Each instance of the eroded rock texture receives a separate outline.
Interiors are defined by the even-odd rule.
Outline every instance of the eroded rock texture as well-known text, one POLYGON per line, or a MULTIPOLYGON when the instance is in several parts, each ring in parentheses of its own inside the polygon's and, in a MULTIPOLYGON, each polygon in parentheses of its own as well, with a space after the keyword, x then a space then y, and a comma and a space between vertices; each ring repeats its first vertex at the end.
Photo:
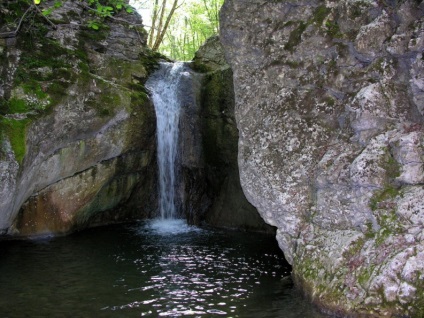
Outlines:
POLYGON ((275 233, 275 229, 265 223, 254 206, 248 202, 241 188, 237 161, 238 145, 238 130, 236 125, 234 109, 234 92, 232 71, 225 60, 223 48, 218 37, 212 37, 199 49, 193 61, 194 68, 204 72, 201 98, 200 123, 202 154, 202 164, 204 179, 204 188, 210 203, 204 217, 207 223, 214 226, 264 232, 275 233))
MULTIPOLYGON (((115 20, 109 20, 97 31, 87 27, 90 16, 89 11, 79 1, 66 1, 49 16, 57 28, 46 24, 45 20, 34 11, 30 11, 17 36, 0 39, 0 92, 1 102, 0 131, 1 135, 0 162, 0 232, 17 235, 61 234, 93 225, 146 216, 154 209, 155 188, 155 116, 153 107, 143 90, 143 83, 148 73, 149 59, 144 51, 145 37, 140 18, 136 15, 119 14, 115 20)), ((23 2, 16 1, 0 4, 0 15, 5 23, 0 26, 3 35, 15 28, 16 14, 19 18, 29 6, 23 2)), ((44 4, 51 7, 54 2, 48 1, 44 4)))
POLYGON ((419 1, 361 1, 355 0, 333 1, 292 1, 226 0, 221 12, 222 27, 221 36, 227 59, 233 69, 236 99, 235 114, 240 135, 238 159, 242 186, 250 202, 257 208, 266 222, 278 228, 277 239, 293 269, 293 276, 296 282, 312 300, 323 308, 341 314, 375 316, 407 315, 421 317, 424 306, 424 236, 423 172, 424 22, 424 5, 419 1))

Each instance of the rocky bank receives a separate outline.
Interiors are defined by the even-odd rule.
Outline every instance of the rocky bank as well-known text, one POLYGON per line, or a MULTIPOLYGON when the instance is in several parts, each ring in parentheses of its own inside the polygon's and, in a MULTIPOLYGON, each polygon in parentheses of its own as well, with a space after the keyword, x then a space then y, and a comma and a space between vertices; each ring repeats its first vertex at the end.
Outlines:
POLYGON ((347 316, 422 317, 424 313, 424 181, 423 158, 424 72, 424 4, 420 1, 378 1, 370 0, 316 1, 226 0, 221 12, 221 38, 227 59, 233 70, 236 101, 235 109, 237 124, 240 133, 238 161, 242 186, 250 202, 257 208, 266 222, 278 228, 277 239, 293 269, 293 276, 296 283, 312 301, 329 312, 347 316))

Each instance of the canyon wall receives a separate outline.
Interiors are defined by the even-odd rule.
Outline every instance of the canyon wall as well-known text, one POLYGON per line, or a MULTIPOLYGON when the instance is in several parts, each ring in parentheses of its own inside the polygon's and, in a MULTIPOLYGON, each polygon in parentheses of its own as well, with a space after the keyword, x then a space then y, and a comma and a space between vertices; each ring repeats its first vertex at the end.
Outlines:
MULTIPOLYGON (((1 29, 0 50, 0 177, 0 233, 22 236, 52 234, 62 234, 89 226, 149 216, 156 209, 155 118, 154 109, 144 89, 143 84, 156 59, 146 50, 146 36, 139 16, 135 14, 118 13, 114 19, 105 20, 98 30, 89 27, 91 16, 88 8, 78 1, 66 1, 49 16, 50 24, 34 9, 28 12, 17 35, 9 35, 18 27, 14 23, 25 14, 29 5, 24 2, 17 1, 0 4, 1 29)), ((53 6, 54 1, 46 1, 45 6, 53 6)))
POLYGON ((235 102, 232 70, 225 60, 224 51, 218 36, 209 39, 198 50, 193 61, 193 68, 204 73, 201 98, 200 124, 202 152, 204 165, 204 173, 206 194, 210 201, 210 205, 203 216, 206 222, 212 226, 262 232, 275 233, 275 228, 266 224, 260 216, 256 208, 249 203, 245 196, 241 187, 237 161, 238 147, 238 130, 236 125, 234 108, 235 102))
POLYGON ((277 239, 288 260, 293 266, 293 277, 296 283, 311 300, 329 312, 350 316, 402 316, 421 317, 424 313, 424 196, 423 143, 424 87, 424 4, 419 1, 379 1, 369 0, 317 1, 226 0, 221 12, 221 39, 227 59, 234 73, 235 111, 239 132, 238 157, 241 183, 245 194, 267 223, 277 227, 277 239))

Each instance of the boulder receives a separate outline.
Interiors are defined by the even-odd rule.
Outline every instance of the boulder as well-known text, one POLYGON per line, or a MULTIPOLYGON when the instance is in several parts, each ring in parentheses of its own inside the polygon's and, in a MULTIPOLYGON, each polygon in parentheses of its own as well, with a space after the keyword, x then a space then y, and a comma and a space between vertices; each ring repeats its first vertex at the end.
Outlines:
POLYGON ((227 60, 234 72, 235 116, 239 131, 238 154, 241 183, 246 196, 267 223, 277 227, 277 239, 287 259, 293 265, 293 277, 296 283, 310 299, 324 310, 347 316, 407 316, 422 317, 424 305, 424 284, 422 262, 424 251, 423 201, 419 199, 422 195, 423 147, 423 27, 424 5, 418 1, 360 1, 354 0, 332 1, 262 1, 226 0, 221 11, 221 39, 227 60))

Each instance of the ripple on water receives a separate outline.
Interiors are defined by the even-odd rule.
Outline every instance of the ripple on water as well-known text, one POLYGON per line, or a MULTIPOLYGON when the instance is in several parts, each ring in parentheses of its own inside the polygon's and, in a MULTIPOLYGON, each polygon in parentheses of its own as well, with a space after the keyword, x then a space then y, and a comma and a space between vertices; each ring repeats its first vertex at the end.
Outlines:
POLYGON ((290 270, 274 239, 267 236, 190 227, 180 220, 168 222, 154 221, 126 226, 94 229, 65 238, 54 239, 42 244, 30 242, 14 242, 2 250, 0 285, 0 311, 2 316, 11 318, 30 316, 36 307, 39 317, 64 317, 63 313, 73 317, 152 317, 214 316, 311 318, 322 317, 311 309, 294 291, 289 278, 290 270))
MULTIPOLYGON (((281 256, 276 258, 274 253, 254 252, 261 247, 253 243, 253 248, 247 253, 237 246, 244 243, 245 238, 240 238, 235 232, 216 232, 188 226, 181 220, 155 220, 143 224, 138 228, 134 229, 137 234, 143 237, 148 236, 148 240, 141 240, 141 251, 148 251, 157 257, 143 257, 135 261, 139 266, 140 273, 149 273, 137 288, 128 288, 127 292, 134 293, 134 297, 150 299, 146 302, 139 301, 120 306, 114 306, 113 310, 137 306, 143 309, 143 315, 172 316, 197 315, 227 315, 234 312, 245 303, 263 281, 270 277, 275 278, 281 278, 288 275, 288 268, 281 256), (152 268, 157 268, 152 273, 152 268)), ((127 259, 117 254, 116 259, 127 259)))

